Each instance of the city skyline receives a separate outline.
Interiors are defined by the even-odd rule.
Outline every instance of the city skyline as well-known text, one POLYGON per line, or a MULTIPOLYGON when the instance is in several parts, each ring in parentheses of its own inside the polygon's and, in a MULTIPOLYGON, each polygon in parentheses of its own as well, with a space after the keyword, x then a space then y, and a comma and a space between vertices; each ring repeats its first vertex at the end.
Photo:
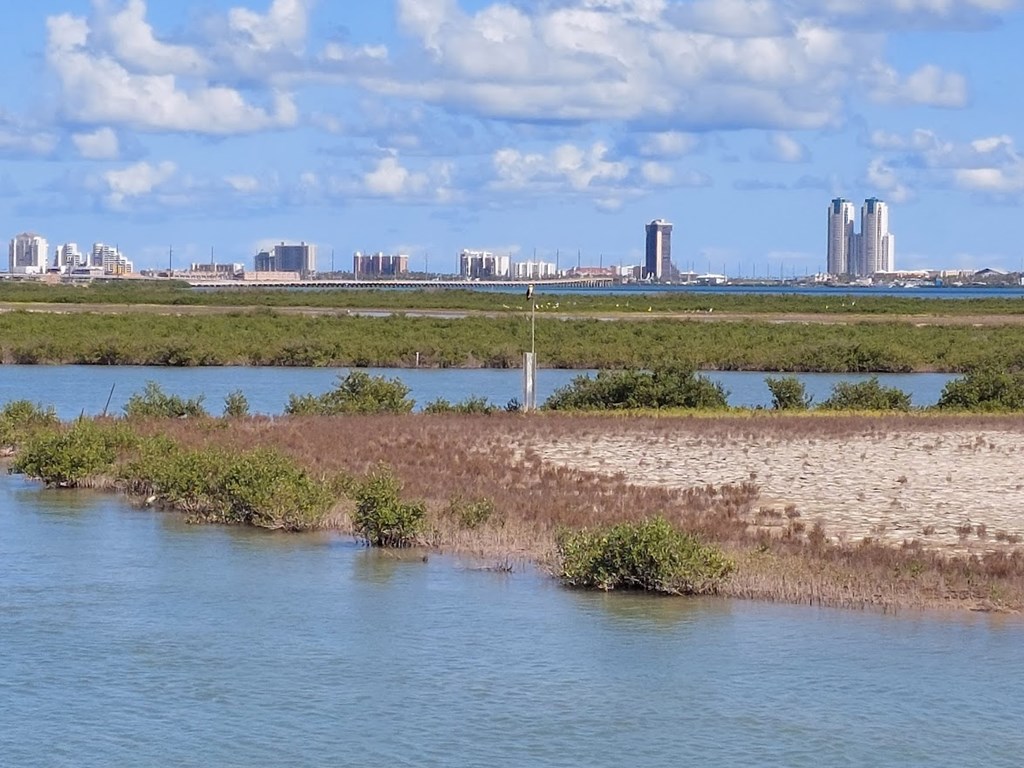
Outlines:
POLYGON ((182 267, 216 252, 218 261, 251 263, 253 255, 281 242, 317 242, 321 256, 367 249, 410 255, 409 270, 456 273, 460 251, 468 246, 542 262, 582 251, 584 264, 642 264, 646 253, 636 225, 662 215, 679 229, 672 255, 676 267, 734 274, 805 274, 827 270, 819 220, 822 199, 882 199, 899 209, 900 269, 1021 268, 1021 251, 1012 225, 1024 196, 1024 159, 1016 145, 1023 121, 1012 78, 1024 13, 1014 0, 813 3, 808 0, 555 0, 543 3, 479 0, 387 0, 366 5, 305 0, 48 0, 5 8, 8 77, 0 85, 0 216, 10 234, 38 231, 52 243, 99 241, 113 232, 138 269, 166 267, 169 247, 182 267))

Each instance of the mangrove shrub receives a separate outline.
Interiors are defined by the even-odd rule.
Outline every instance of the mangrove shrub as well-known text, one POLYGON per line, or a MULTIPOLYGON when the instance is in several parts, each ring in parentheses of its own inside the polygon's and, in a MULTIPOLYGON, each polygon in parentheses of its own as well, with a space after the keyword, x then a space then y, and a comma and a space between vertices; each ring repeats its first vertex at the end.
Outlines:
POLYGON ((344 376, 340 376, 335 388, 321 395, 291 395, 284 412, 289 415, 328 415, 351 414, 406 413, 413 409, 415 402, 407 397, 411 390, 399 379, 388 379, 383 376, 372 376, 362 371, 353 371, 344 376))
POLYGON ((772 398, 772 408, 776 410, 805 410, 809 408, 813 398, 807 394, 804 384, 794 376, 784 376, 780 377, 766 377, 765 381, 772 398))
POLYGON ((16 447, 33 434, 43 429, 55 427, 58 423, 55 411, 52 406, 43 407, 26 400, 16 400, 6 403, 0 411, 0 448, 7 448, 16 447))
POLYGON ((727 407, 727 394, 721 385, 699 375, 691 368, 673 365, 655 368, 651 371, 628 370, 624 371, 599 371, 594 379, 586 375, 575 377, 570 384, 557 390, 544 404, 545 408, 553 410, 653 409, 676 408, 723 409, 727 407))
POLYGON ((988 367, 969 371, 963 377, 947 382, 936 405, 937 409, 952 410, 993 411, 1024 411, 1024 372, 1010 372, 988 367))
POLYGON ((644 521, 625 523, 597 530, 563 531, 557 538, 558 576, 568 586, 609 590, 621 588, 676 594, 704 594, 714 592, 733 569, 733 563, 718 549, 701 543, 698 539, 675 528, 662 517, 644 521))
POLYGON ((401 499, 402 486, 389 467, 379 464, 357 487, 354 492, 356 507, 353 519, 355 531, 369 546, 388 547, 405 547, 414 544, 422 529, 426 510, 424 502, 406 502, 401 499))
POLYGON ((38 479, 51 486, 74 487, 86 481, 112 472, 121 453, 139 442, 137 438, 121 424, 80 419, 70 426, 40 431, 30 436, 21 447, 12 465, 12 471, 38 479))
POLYGON ((909 395, 900 389, 881 385, 877 377, 872 377, 866 381, 858 382, 843 381, 836 383, 829 398, 822 402, 820 407, 825 410, 898 411, 909 411, 911 407, 911 400, 909 395))
POLYGON ((203 395, 190 399, 186 399, 176 395, 167 394, 160 385, 152 381, 148 381, 142 393, 133 393, 123 408, 126 418, 170 418, 203 417, 208 415, 202 404, 204 399, 203 395))

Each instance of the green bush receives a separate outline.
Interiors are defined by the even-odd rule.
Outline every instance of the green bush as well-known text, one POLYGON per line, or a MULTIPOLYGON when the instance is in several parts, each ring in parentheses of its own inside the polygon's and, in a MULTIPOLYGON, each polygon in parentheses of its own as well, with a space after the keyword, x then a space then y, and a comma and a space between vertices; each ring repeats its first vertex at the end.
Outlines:
POLYGON ((389 467, 380 465, 360 483, 354 493, 356 505, 353 521, 356 533, 370 546, 389 547, 405 547, 414 544, 422 529, 426 510, 423 502, 403 502, 400 497, 402 486, 389 467))
POLYGON ((813 398, 807 395, 804 384, 794 376, 785 376, 781 377, 766 377, 765 381, 772 397, 772 408, 776 410, 807 410, 810 406, 813 398))
POLYGON ((185 399, 176 395, 168 395, 156 382, 148 381, 142 393, 134 393, 123 408, 126 418, 170 418, 203 417, 208 415, 202 404, 203 396, 192 399, 185 399))
POLYGON ((250 525, 270 529, 305 530, 319 525, 337 497, 328 484, 314 480, 290 459, 272 450, 262 449, 237 454, 215 449, 183 449, 165 438, 157 437, 144 440, 130 460, 120 466, 118 476, 129 492, 153 497, 161 503, 184 512, 203 522, 250 525))
POLYGON ((462 401, 454 404, 443 398, 439 398, 429 403, 424 407, 423 412, 429 414, 443 414, 447 413, 470 414, 492 414, 497 412, 500 408, 488 402, 486 398, 480 397, 470 397, 462 401))
POLYGON ((909 411, 911 407, 910 395, 897 388, 883 387, 876 376, 862 382, 841 381, 834 386, 830 397, 821 403, 821 408, 825 410, 898 411, 909 411))
POLYGON ((244 418, 249 417, 250 413, 248 400, 241 390, 235 390, 226 395, 224 404, 223 415, 226 418, 244 418))
POLYGON ((720 550, 703 544, 692 535, 679 531, 661 517, 635 523, 626 523, 598 530, 564 531, 557 538, 558 576, 568 586, 609 590, 621 588, 676 594, 705 594, 714 592, 733 569, 733 564, 720 550))
POLYGON ((504 525, 504 518, 496 513, 496 508, 493 500, 484 497, 467 500, 457 494, 450 499, 447 511, 447 516, 452 519, 463 529, 474 530, 490 522, 496 522, 500 525, 504 525))
POLYGON ((112 472, 121 453, 138 444, 137 438, 121 424, 104 423, 81 419, 70 426, 40 431, 29 437, 20 448, 12 466, 12 471, 38 479, 51 486, 74 487, 86 481, 112 472))
POLYGON ((0 411, 0 448, 8 448, 15 447, 40 430, 55 427, 58 423, 55 411, 52 406, 44 407, 27 400, 17 400, 6 403, 0 411))
POLYGON ((595 378, 578 376, 568 385, 557 390, 543 406, 548 409, 555 410, 650 409, 676 408, 727 409, 727 394, 721 385, 695 373, 692 368, 672 365, 656 368, 652 371, 600 371, 595 378))
POLYGON ((362 371, 352 371, 345 377, 340 376, 336 388, 322 395, 291 395, 284 412, 289 415, 327 415, 350 414, 407 413, 413 409, 414 401, 408 398, 409 388, 398 379, 388 379, 382 376, 373 377, 362 371))
POLYGON ((969 371, 963 377, 947 382, 935 407, 944 410, 1001 411, 1024 411, 1024 372, 1011 372, 987 367, 969 371))

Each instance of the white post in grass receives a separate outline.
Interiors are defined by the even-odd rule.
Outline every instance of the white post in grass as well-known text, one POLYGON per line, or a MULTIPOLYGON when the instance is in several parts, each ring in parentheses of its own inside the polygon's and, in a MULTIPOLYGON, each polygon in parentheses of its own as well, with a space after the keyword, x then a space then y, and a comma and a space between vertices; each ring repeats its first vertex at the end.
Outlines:
POLYGON ((524 392, 523 409, 528 412, 536 410, 536 366, 535 343, 536 339, 535 330, 535 316, 536 304, 534 294, 534 287, 531 283, 527 289, 527 297, 531 302, 531 343, 530 352, 524 354, 524 392))

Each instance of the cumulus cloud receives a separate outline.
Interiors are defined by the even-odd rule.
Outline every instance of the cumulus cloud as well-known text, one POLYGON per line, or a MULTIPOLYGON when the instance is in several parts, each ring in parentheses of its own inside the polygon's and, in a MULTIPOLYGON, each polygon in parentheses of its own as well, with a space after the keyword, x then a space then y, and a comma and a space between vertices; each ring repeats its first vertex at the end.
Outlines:
POLYGON ((165 161, 155 165, 145 162, 139 162, 121 169, 108 171, 102 175, 108 190, 106 201, 112 208, 122 208, 128 199, 146 196, 171 179, 178 170, 174 162, 165 161))
POLYGON ((946 108, 961 108, 967 105, 969 96, 966 78, 959 73, 943 71, 939 66, 928 64, 903 77, 890 67, 878 66, 869 78, 875 80, 870 94, 874 100, 883 103, 912 104, 946 108))
POLYGON ((72 134, 72 141, 82 158, 102 160, 116 159, 120 153, 119 139, 115 131, 108 127, 102 127, 92 132, 72 134))
MULTIPOLYGON (((147 9, 145 0, 128 0, 120 10, 111 10, 109 0, 95 0, 96 20, 95 28, 90 31, 118 60, 135 71, 155 73, 200 74, 208 68, 206 60, 195 48, 185 45, 172 44, 159 40, 146 18, 147 9)), ((84 41, 75 46, 85 45, 84 41)))
POLYGON ((47 60, 61 87, 63 109, 66 116, 79 122, 124 125, 147 131, 179 131, 212 134, 244 133, 294 125, 297 121, 297 110, 290 96, 280 92, 274 95, 272 109, 251 105, 238 90, 221 85, 213 85, 202 82, 185 84, 173 73, 153 74, 136 72, 106 50, 90 48, 90 26, 87 20, 67 13, 47 18, 48 39, 47 60))
POLYGON ((824 25, 800 21, 777 33, 742 38, 697 31, 675 24, 666 2, 633 3, 586 0, 541 5, 531 9, 496 2, 470 14, 450 0, 398 0, 401 27, 420 45, 425 60, 413 79, 394 78, 367 86, 497 118, 576 121, 623 120, 700 129, 712 127, 819 127, 833 123, 841 116, 841 73, 863 57, 877 53, 875 40, 849 39, 824 25))
POLYGON ((866 180, 868 185, 883 194, 893 202, 899 203, 908 201, 913 195, 911 190, 898 176, 897 172, 882 158, 876 157, 870 161, 866 174, 866 180))
POLYGON ((624 163, 607 159, 609 148, 603 142, 596 142, 588 148, 582 148, 572 144, 563 144, 546 153, 540 152, 525 152, 512 148, 503 148, 493 155, 493 164, 496 176, 495 189, 524 189, 530 186, 567 187, 578 192, 600 185, 623 180, 629 174, 629 167, 624 163))
POLYGON ((809 158, 809 152, 804 145, 788 134, 779 132, 774 132, 766 136, 765 144, 754 149, 752 154, 755 159, 772 162, 793 163, 799 163, 806 162, 809 158))
POLYGON ((0 154, 15 156, 22 156, 26 155, 39 157, 48 156, 56 149, 58 142, 57 136, 53 133, 38 126, 32 125, 10 116, 0 111, 0 154))

